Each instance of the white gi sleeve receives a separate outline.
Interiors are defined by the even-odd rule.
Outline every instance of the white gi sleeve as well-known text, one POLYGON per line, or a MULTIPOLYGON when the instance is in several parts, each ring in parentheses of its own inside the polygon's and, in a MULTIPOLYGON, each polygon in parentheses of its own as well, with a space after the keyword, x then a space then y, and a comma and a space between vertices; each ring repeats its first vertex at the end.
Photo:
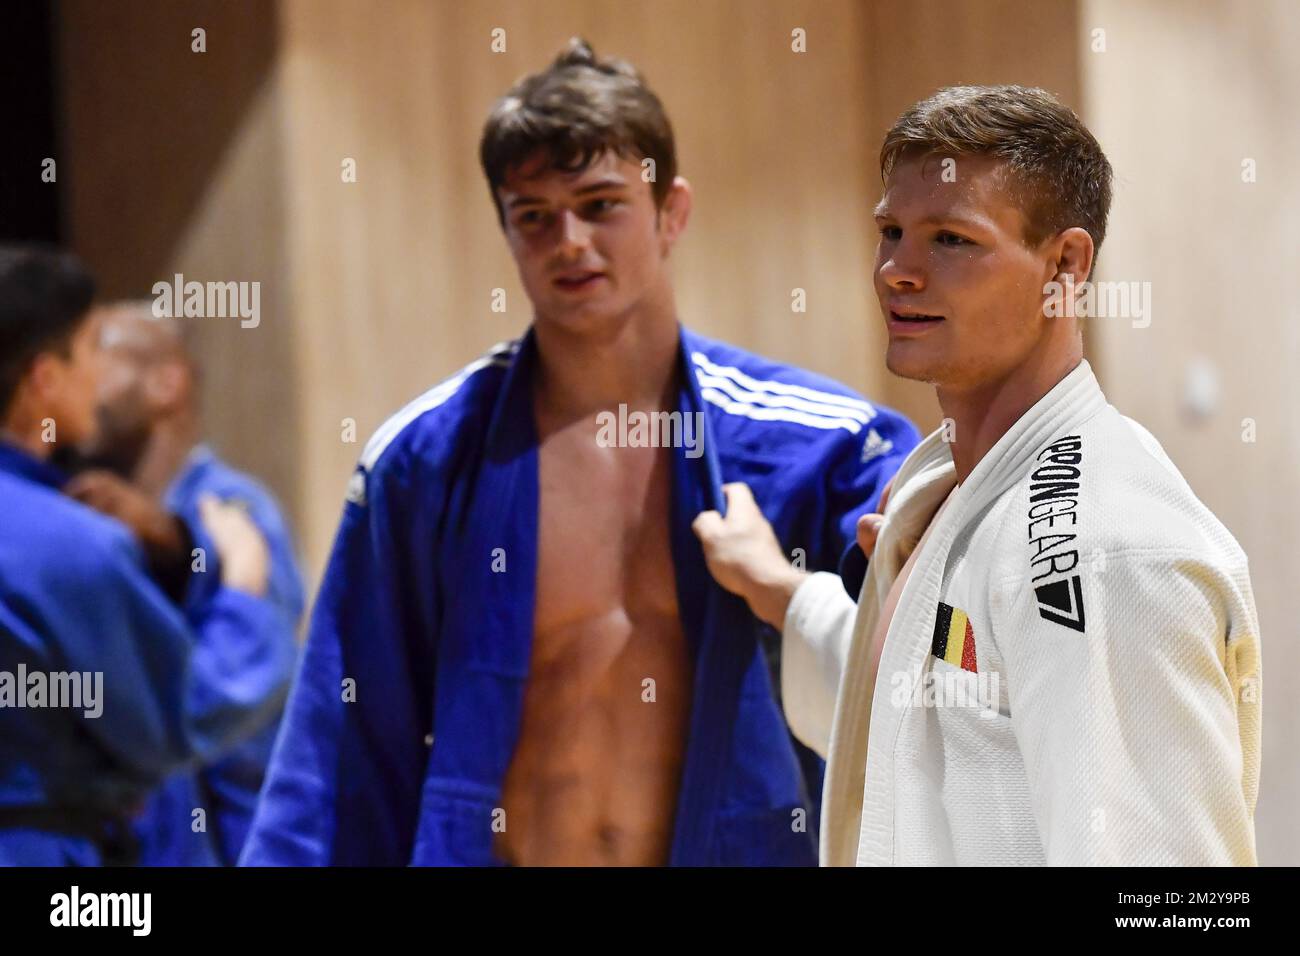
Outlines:
POLYGON ((1258 627, 1245 558, 1226 563, 1190 553, 1165 549, 1093 554, 1065 584, 1076 596, 1083 630, 1060 622, 1059 592, 1036 594, 1035 583, 1023 577, 993 588, 994 639, 1002 656, 1013 730, 1024 760, 1032 804, 1049 865, 1253 865, 1256 861, 1253 819, 1258 783, 1261 697, 1258 627))
POLYGON ((796 737, 823 758, 827 756, 839 682, 846 663, 858 606, 847 593, 839 576, 828 572, 810 574, 796 591, 787 610, 782 633, 781 690, 786 719, 796 737))

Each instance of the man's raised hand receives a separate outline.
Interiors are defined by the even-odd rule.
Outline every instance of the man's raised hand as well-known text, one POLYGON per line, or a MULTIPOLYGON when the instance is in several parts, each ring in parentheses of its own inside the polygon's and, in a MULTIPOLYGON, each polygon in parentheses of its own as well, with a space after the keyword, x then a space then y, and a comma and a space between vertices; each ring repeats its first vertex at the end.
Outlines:
POLYGON ((723 588, 745 599, 755 615, 778 630, 782 629, 787 608, 794 593, 808 575, 793 567, 781 547, 770 524, 763 515, 747 485, 738 482, 722 486, 728 502, 725 518, 716 511, 701 512, 694 521, 692 528, 701 541, 710 573, 723 588))

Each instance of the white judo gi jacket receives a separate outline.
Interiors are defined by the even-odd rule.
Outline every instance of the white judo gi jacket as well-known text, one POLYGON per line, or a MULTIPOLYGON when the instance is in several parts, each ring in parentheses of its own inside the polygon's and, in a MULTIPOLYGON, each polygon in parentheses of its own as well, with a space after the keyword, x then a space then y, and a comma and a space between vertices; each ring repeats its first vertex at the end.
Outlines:
POLYGON ((1018 420, 955 491, 954 463, 941 429, 919 444, 899 470, 856 609, 833 574, 813 574, 794 595, 783 628, 782 691, 787 718, 797 737, 828 759, 820 838, 821 864, 1162 865, 1254 864, 1253 818, 1258 786, 1261 701, 1259 635, 1246 557, 1234 538, 1198 499, 1151 434, 1109 405, 1084 361, 1018 420), (888 591, 934 512, 952 494, 907 580, 886 636, 878 675, 870 672, 870 641, 888 591))

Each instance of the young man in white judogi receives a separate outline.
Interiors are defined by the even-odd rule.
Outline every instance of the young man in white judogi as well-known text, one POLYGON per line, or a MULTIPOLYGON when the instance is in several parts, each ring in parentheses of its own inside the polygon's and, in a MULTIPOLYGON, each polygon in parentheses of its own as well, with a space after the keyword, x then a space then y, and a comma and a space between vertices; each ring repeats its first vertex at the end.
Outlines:
POLYGON ((1074 114, 1045 92, 1017 87, 950 87, 908 110, 888 133, 880 157, 885 185, 874 283, 890 331, 886 365, 897 375, 933 383, 946 420, 902 464, 883 515, 863 518, 859 538, 875 552, 856 609, 832 574, 806 574, 789 567, 744 486, 729 486, 727 518, 706 511, 695 522, 714 576, 783 633, 782 686, 786 715, 797 735, 828 758, 820 849, 822 864, 1254 864, 1261 704, 1259 637, 1246 557, 1229 532, 1197 498, 1151 434, 1108 404, 1083 356, 1080 323, 1068 307, 1090 275, 1109 209, 1111 169, 1097 142, 1074 114))

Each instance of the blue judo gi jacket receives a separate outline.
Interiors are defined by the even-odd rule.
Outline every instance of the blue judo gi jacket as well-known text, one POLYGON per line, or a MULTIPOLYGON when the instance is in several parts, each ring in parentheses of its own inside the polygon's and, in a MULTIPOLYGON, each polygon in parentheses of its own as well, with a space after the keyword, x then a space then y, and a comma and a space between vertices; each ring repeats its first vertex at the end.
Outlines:
MULTIPOLYGON (((144 812, 134 822, 140 846, 139 864, 147 866, 206 866, 235 865, 248 833, 282 713, 278 707, 255 735, 208 767, 172 775, 150 797, 144 812), (196 807, 205 810, 205 827, 196 832, 193 816, 196 807)), ((305 599, 292 538, 275 499, 259 482, 221 461, 207 445, 197 445, 164 495, 164 506, 191 527, 199 525, 198 500, 205 494, 246 504, 250 517, 266 539, 271 559, 267 598, 279 609, 281 627, 261 630, 265 640, 275 645, 273 653, 296 656, 296 630, 304 608, 305 599)), ((191 594, 183 606, 187 616, 196 627, 201 619, 202 607, 191 594)), ((260 676, 254 672, 247 677, 255 682, 260 676)))
MULTIPOLYGON (((254 865, 494 865, 492 817, 518 738, 531 649, 537 561, 538 451, 530 384, 538 356, 532 334, 498 348, 395 414, 371 439, 354 475, 306 645, 242 863, 254 865)), ((694 657, 695 688, 670 860, 675 865, 813 865, 817 860, 814 828, 795 825, 809 795, 758 639, 760 625, 743 602, 714 583, 690 524, 700 511, 723 508, 723 482, 746 481, 788 552, 801 548, 808 570, 839 568, 856 596, 866 564, 855 544, 856 518, 876 506, 878 494, 919 438, 910 422, 829 380, 682 330, 677 411, 703 413, 703 455, 675 448, 670 533, 682 625, 694 657)))
POLYGON ((191 761, 208 762, 259 727, 282 705, 295 662, 292 651, 264 641, 263 633, 284 628, 275 603, 221 586, 218 554, 198 522, 189 525, 197 546, 205 550, 206 572, 192 574, 186 599, 194 602, 194 629, 149 576, 142 548, 125 526, 61 494, 65 474, 12 445, 0 443, 0 865, 94 865, 102 862, 101 844, 86 821, 128 820, 164 776, 191 761), (97 675, 102 684, 98 716, 38 696, 39 686, 53 687, 54 676, 97 675), (49 825, 51 813, 70 822, 66 829, 49 825), (41 823, 19 823, 36 813, 41 823))

